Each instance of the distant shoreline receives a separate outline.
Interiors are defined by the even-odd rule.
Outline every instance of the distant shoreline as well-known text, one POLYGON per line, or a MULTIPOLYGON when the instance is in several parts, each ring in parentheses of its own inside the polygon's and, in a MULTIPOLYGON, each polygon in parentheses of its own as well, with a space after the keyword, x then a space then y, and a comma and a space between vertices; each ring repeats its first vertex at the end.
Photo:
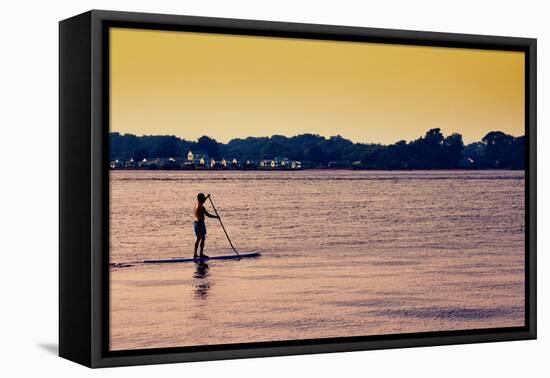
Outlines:
POLYGON ((204 135, 196 141, 186 141, 173 136, 148 136, 138 137, 134 135, 111 133, 109 144, 109 168, 114 169, 220 170, 295 170, 324 168, 345 169, 390 170, 471 169, 524 169, 526 160, 525 136, 515 137, 499 131, 491 131, 479 141, 465 145, 460 134, 456 133, 445 136, 438 127, 427 131, 424 136, 409 142, 402 140, 390 145, 368 144, 355 143, 339 135, 326 138, 313 134, 303 134, 290 137, 279 135, 263 138, 234 139, 226 144, 204 135))
POLYGON ((159 168, 155 169, 145 168, 120 168, 110 169, 110 171, 136 171, 153 172, 157 171, 176 172, 222 172, 226 173, 233 172, 293 172, 316 171, 379 171, 402 172, 425 171, 434 171, 432 172, 442 171, 521 171, 525 172, 525 169, 521 168, 441 168, 407 169, 361 168, 326 168, 314 168, 292 169, 167 169, 159 168))

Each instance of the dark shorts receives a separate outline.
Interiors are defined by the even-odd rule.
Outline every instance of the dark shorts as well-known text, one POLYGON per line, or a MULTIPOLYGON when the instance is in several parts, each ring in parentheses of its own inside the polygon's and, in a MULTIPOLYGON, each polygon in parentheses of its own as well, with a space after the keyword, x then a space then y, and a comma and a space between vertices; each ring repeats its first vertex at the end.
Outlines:
POLYGON ((194 224, 194 231, 196 236, 200 236, 202 237, 206 236, 206 229, 205 222, 203 221, 195 221, 194 224))

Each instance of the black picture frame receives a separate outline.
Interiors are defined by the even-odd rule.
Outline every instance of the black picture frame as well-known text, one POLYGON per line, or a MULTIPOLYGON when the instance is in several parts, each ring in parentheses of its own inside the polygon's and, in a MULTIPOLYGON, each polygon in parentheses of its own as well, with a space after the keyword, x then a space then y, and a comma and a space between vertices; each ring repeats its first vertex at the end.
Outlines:
POLYGON ((515 340, 535 339, 537 326, 536 305, 536 39, 507 37, 306 24, 92 10, 59 23, 59 156, 59 213, 59 356, 90 367, 101 367, 304 354, 515 340), (109 194, 108 147, 109 115, 108 29, 114 26, 132 28, 330 40, 520 51, 525 53, 525 78, 526 192, 525 298, 526 324, 522 327, 322 339, 120 351, 108 351, 109 321, 109 271, 108 266, 109 194))

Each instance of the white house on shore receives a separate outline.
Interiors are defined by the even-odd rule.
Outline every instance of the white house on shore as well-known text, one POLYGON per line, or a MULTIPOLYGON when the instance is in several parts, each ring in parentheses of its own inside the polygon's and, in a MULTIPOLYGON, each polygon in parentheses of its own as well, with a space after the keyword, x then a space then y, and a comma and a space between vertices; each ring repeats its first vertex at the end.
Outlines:
POLYGON ((260 162, 260 166, 261 168, 270 169, 275 169, 279 168, 281 169, 292 168, 292 163, 288 158, 284 157, 276 157, 273 159, 265 159, 261 161, 260 162))
POLYGON ((172 170, 183 169, 253 169, 276 170, 292 170, 310 168, 311 166, 310 162, 298 161, 291 160, 285 157, 276 157, 272 159, 264 159, 259 161, 249 160, 245 160, 241 161, 236 158, 223 158, 219 161, 214 158, 209 158, 207 153, 203 151, 194 151, 190 150, 182 157, 175 157, 161 158, 157 157, 147 158, 137 161, 133 159, 126 160, 118 159, 109 162, 109 169, 168 169, 172 170))
POLYGON ((209 161, 207 152, 202 151, 198 151, 192 152, 194 151, 189 150, 185 164, 189 166, 189 165, 200 166, 206 167, 207 161, 209 161))
POLYGON ((117 169, 122 167, 124 165, 117 159, 115 160, 110 162, 110 165, 109 165, 111 169, 117 169))

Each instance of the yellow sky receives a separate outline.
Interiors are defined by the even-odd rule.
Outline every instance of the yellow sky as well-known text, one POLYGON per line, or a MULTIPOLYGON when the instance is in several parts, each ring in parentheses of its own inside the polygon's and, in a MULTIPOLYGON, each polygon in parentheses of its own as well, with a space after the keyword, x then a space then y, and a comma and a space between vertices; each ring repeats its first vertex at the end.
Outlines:
POLYGON ((376 142, 388 144, 401 139, 411 140, 423 135, 429 128, 440 127, 444 134, 460 132, 466 143, 481 139, 488 131, 499 130, 516 136, 524 134, 524 53, 515 52, 327 41, 113 28, 110 33, 111 105, 111 131, 141 135, 175 135, 192 141, 205 134, 223 142, 237 137, 283 135, 290 136, 307 132, 328 136, 339 134, 355 142, 376 142))

